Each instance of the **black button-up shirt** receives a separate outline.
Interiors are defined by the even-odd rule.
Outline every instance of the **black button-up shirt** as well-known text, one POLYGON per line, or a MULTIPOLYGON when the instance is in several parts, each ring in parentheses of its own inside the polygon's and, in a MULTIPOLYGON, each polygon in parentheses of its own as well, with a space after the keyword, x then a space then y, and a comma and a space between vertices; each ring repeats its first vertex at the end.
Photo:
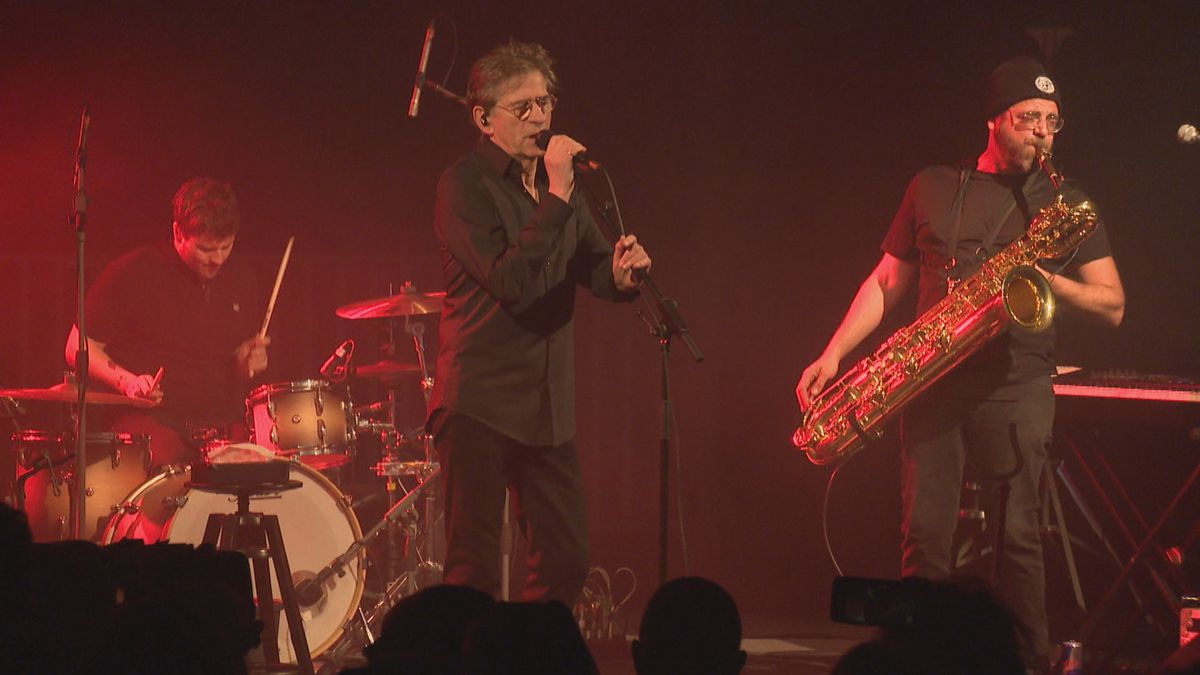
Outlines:
POLYGON ((522 187, 519 163, 485 137, 474 151, 450 166, 442 175, 437 190, 435 217, 447 294, 441 319, 437 377, 430 406, 431 418, 443 409, 467 415, 518 441, 530 445, 557 445, 571 439, 575 433, 572 319, 577 285, 586 286, 597 297, 618 300, 635 298, 637 294, 618 291, 612 276, 612 246, 601 234, 579 187, 574 190, 569 204, 550 194, 546 177, 540 166, 537 181, 540 204, 522 187))

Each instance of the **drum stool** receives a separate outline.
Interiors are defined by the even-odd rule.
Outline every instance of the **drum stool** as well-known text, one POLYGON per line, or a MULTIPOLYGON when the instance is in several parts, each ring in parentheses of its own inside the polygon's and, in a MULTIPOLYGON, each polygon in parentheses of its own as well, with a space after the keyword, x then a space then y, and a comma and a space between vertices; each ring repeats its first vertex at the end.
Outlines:
POLYGON ((190 481, 185 485, 193 489, 237 496, 237 509, 235 513, 213 513, 209 515, 202 543, 213 545, 219 550, 239 551, 250 559, 258 601, 257 614, 263 623, 262 648, 267 670, 271 672, 297 672, 312 675, 314 670, 285 548, 277 516, 250 511, 249 502, 252 496, 271 494, 302 487, 299 480, 256 480, 255 474, 249 471, 254 464, 232 464, 221 467, 223 476, 190 481), (274 566, 292 645, 298 664, 293 666, 279 662, 278 619, 272 591, 269 562, 274 566))

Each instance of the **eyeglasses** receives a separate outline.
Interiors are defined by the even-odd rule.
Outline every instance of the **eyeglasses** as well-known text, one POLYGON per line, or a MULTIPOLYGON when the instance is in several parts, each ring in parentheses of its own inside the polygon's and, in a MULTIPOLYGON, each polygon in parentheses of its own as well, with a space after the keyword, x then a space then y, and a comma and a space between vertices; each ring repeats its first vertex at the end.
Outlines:
POLYGON ((1015 129, 1024 131, 1037 129, 1038 125, 1044 122, 1048 133, 1057 133, 1063 128, 1064 122, 1062 118, 1054 114, 1050 114, 1043 119, 1039 111, 1028 111, 1017 114, 1009 110, 1010 115, 1015 129))
POLYGON ((553 95, 547 95, 521 101, 510 106, 502 106, 497 103, 495 107, 508 111, 521 121, 527 121, 535 105, 540 109, 543 114, 550 114, 554 109, 557 102, 557 97, 553 95))

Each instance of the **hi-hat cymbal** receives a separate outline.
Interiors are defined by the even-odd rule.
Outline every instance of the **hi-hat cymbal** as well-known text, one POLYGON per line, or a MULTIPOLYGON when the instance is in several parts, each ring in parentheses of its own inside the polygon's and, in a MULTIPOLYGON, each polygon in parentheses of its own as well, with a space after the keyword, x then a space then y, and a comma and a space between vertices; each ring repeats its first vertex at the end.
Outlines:
POLYGON ((384 359, 375 363, 355 367, 352 371, 354 376, 385 381, 394 380, 401 377, 420 373, 420 367, 415 364, 404 363, 388 359, 384 359))
MULTIPOLYGON (((65 403, 76 403, 78 399, 78 393, 74 387, 61 383, 48 388, 12 389, 0 390, 0 397, 6 397, 23 400, 41 401, 65 403)), ((155 405, 153 401, 147 399, 133 398, 120 394, 107 392, 87 391, 85 397, 85 403, 96 405, 123 405, 141 408, 147 408, 155 405)))
POLYGON ((387 318, 435 313, 440 312, 444 304, 445 292, 424 293, 418 292, 411 286, 405 285, 400 293, 390 296, 351 303, 340 307, 336 311, 337 316, 348 319, 364 319, 387 318))

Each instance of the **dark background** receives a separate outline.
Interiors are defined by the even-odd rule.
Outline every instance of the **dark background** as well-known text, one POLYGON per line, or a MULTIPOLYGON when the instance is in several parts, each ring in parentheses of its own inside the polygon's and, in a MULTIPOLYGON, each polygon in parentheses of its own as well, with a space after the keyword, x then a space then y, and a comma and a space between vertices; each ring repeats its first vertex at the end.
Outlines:
MULTIPOLYGON (((273 322, 272 375, 278 381, 306 379, 343 337, 354 336, 373 350, 374 328, 335 318, 337 305, 388 293, 388 284, 410 280, 423 290, 441 289, 437 245, 431 231, 432 194, 440 171, 476 141, 462 108, 426 91, 418 120, 404 117, 425 25, 436 12, 454 18, 458 43, 441 23, 429 70, 450 88, 462 93, 470 61, 509 37, 542 42, 558 57, 562 91, 554 125, 580 138, 611 172, 626 222, 654 255, 656 280, 680 305, 708 359, 697 366, 677 343, 670 363, 680 433, 679 474, 690 573, 710 576, 729 587, 745 608, 820 615, 833 571, 821 540, 820 507, 827 471, 813 466, 788 441, 799 416, 792 389, 801 370, 822 348, 878 254, 879 242, 911 174, 924 165, 976 156, 986 140, 979 104, 989 68, 1016 53, 1039 54, 1028 26, 1071 26, 1052 67, 1065 100, 1066 127, 1057 142, 1059 168, 1086 188, 1105 216, 1129 300, 1125 324, 1117 331, 1061 320, 1060 363, 1185 374, 1200 372, 1196 313, 1200 151, 1174 140, 1179 123, 1200 121, 1200 11, 1195 4, 1114 3, 1073 12, 1074 3, 965 2, 923 6, 797 2, 570 3, 526 2, 7 3, 0 16, 0 387, 47 386, 61 378, 63 343, 73 312, 72 162, 80 103, 91 103, 87 278, 128 248, 169 235, 171 194, 182 181, 199 174, 229 180, 238 192, 245 217, 237 248, 270 280, 288 235, 298 239, 273 322)), ((644 600, 656 577, 659 380, 658 349, 631 308, 583 300, 578 310, 579 427, 596 565, 634 568, 644 600)), ((831 541, 847 573, 890 576, 897 571, 896 448, 890 439, 846 467, 835 487, 830 515, 831 541)), ((672 527, 672 575, 684 572, 679 530, 672 527)), ((419 423, 416 390, 408 414, 419 423)), ((902 308, 889 327, 912 319, 902 308)))

